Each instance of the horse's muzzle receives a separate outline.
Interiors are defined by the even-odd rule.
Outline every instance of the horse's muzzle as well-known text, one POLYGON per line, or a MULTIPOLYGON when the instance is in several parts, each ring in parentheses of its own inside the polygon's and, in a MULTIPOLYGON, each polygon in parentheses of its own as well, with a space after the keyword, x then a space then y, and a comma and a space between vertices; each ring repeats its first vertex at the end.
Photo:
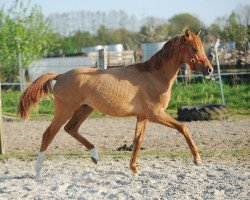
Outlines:
POLYGON ((202 72, 204 76, 208 76, 212 74, 213 72, 213 68, 211 67, 203 67, 202 70, 202 72))

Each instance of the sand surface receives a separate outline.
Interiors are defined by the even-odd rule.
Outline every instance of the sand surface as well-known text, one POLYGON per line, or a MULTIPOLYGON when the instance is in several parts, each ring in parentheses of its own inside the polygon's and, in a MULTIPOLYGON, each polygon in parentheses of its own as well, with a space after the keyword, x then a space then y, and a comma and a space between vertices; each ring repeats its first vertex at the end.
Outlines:
MULTIPOLYGON (((140 172, 137 176, 129 171, 129 157, 117 159, 110 157, 102 157, 96 166, 89 158, 81 158, 67 159, 61 156, 51 160, 45 160, 41 179, 34 179, 34 167, 35 161, 24 161, 12 158, 0 161, 0 199, 101 199, 207 199, 250 199, 250 166, 249 159, 242 160, 236 155, 233 159, 223 158, 204 158, 203 166, 194 166, 191 156, 187 159, 175 158, 163 158, 155 156, 147 158, 139 157, 138 162, 140 172)), ((186 124, 190 131, 197 146, 201 150, 214 150, 218 151, 235 150, 250 150, 250 119, 232 120, 201 122, 191 122, 186 124)), ((98 118, 99 119, 88 119, 79 131, 102 151, 112 151, 123 145, 132 143, 134 133, 135 119, 130 119, 98 118)), ((43 132, 49 124, 49 121, 30 121, 26 123, 19 121, 4 121, 4 136, 7 152, 38 152, 43 132)), ((165 150, 170 151, 187 150, 187 145, 182 135, 170 128, 154 124, 150 124, 147 130, 143 147, 147 150, 165 150)), ((72 151, 81 151, 85 153, 81 145, 61 129, 48 150, 49 153, 53 152, 60 153, 72 151)))
MULTIPOLYGON (((250 149, 250 119, 245 119, 243 120, 204 121, 201 121, 185 123, 189 129, 197 148, 202 150, 213 149, 217 150, 250 149)), ((115 150, 119 147, 125 144, 129 145, 132 144, 136 122, 134 118, 90 118, 83 123, 80 129, 80 133, 100 150, 115 150)), ((40 145, 43 133, 49 125, 51 121, 30 121, 26 122, 20 121, 4 121, 4 136, 6 147, 6 152, 35 152, 39 150, 40 145)), ((184 138, 177 130, 153 123, 149 123, 145 134, 145 138, 142 146, 147 150, 165 150, 169 151, 174 150, 186 150, 188 147, 184 138)), ((52 143, 49 147, 48 151, 53 152, 58 152, 79 151, 83 150, 82 145, 68 134, 62 128, 56 136, 52 143)))
POLYGON ((44 162, 43 178, 37 180, 33 178, 34 162, 26 162, 14 159, 9 159, 1 163, 0 168, 0 199, 61 199, 161 199, 220 199, 238 199, 250 200, 250 165, 246 163, 229 162, 210 162, 206 161, 203 165, 198 167, 189 162, 178 160, 172 160, 168 158, 156 158, 140 159, 139 163, 141 170, 139 175, 132 174, 128 169, 128 163, 129 159, 115 159, 103 158, 96 166, 88 159, 72 159, 59 158, 44 162))

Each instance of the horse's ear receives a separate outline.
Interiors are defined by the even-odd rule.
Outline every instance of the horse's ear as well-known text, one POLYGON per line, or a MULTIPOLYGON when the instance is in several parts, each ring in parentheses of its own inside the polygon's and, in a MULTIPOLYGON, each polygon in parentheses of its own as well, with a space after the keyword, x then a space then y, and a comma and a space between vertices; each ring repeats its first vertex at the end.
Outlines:
POLYGON ((199 36, 201 32, 201 29, 199 29, 196 33, 197 36, 199 36))
POLYGON ((188 40, 190 38, 191 32, 188 28, 187 28, 185 32, 185 36, 188 40))

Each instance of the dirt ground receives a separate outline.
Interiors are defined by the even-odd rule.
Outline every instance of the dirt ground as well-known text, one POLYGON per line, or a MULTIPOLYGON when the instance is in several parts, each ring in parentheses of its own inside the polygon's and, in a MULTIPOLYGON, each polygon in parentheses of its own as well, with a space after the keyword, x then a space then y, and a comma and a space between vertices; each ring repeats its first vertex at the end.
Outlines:
MULTIPOLYGON (((232 159, 214 157, 203 159, 203 166, 195 166, 191 159, 173 158, 156 156, 150 157, 142 157, 138 158, 139 174, 133 174, 129 169, 129 157, 123 158, 101 157, 96 166, 89 157, 68 159, 59 155, 53 160, 45 159, 41 179, 34 179, 34 170, 35 160, 23 160, 12 158, 5 159, 0 161, 0 200, 25 199, 37 199, 41 200, 56 199, 60 200, 69 199, 85 200, 94 199, 169 199, 173 200, 186 199, 220 199, 245 200, 250 199, 250 164, 249 159, 242 160, 237 156, 232 159)), ((197 122, 186 123, 199 150, 250 150, 250 119, 243 120, 232 120, 197 122)), ((98 118, 87 120, 83 125, 80 132, 101 150, 115 150, 124 144, 131 145, 133 138, 136 119, 98 118)), ((37 120, 28 122, 16 121, 4 121, 4 136, 6 147, 6 152, 38 152, 42 134, 50 122, 37 120)), ((187 149, 187 145, 182 135, 175 130, 155 124, 149 124, 143 146, 147 150, 162 150, 171 151, 187 149)), ((62 129, 49 148, 47 152, 60 153, 74 151, 84 151, 81 145, 66 133, 62 129)))
POLYGON ((4 161, 0 161, 0 200, 7 200, 26 199, 35 200, 64 200, 68 199, 77 200, 94 200, 98 199, 123 200, 151 199, 188 200, 202 200, 206 199, 225 200, 250 200, 250 165, 246 163, 230 163, 222 161, 216 162, 212 162, 204 161, 202 166, 196 166, 192 163, 178 159, 173 161, 169 158, 155 158, 139 159, 138 163, 141 170, 140 174, 134 174, 129 171, 128 167, 129 159, 118 159, 102 158, 96 166, 89 158, 81 159, 67 159, 63 157, 57 157, 56 159, 50 160, 45 160, 41 179, 34 179, 34 161, 23 161, 11 158, 4 161))
MULTIPOLYGON (((199 150, 250 150, 250 118, 246 119, 240 120, 205 121, 189 122, 185 123, 189 129, 195 143, 199 150)), ((80 133, 96 146, 100 150, 115 150, 124 144, 131 145, 133 140, 136 121, 134 118, 90 118, 83 123, 80 129, 80 133)), ((42 120, 43 121, 33 120, 26 122, 22 121, 4 120, 4 139, 6 152, 38 152, 43 133, 50 123, 50 121, 42 120)), ((177 150, 186 150, 188 147, 184 138, 178 131, 158 124, 149 123, 145 134, 145 138, 142 146, 147 150, 164 150, 168 151, 177 150)), ((57 153, 73 151, 75 152, 84 150, 81 144, 65 132, 62 128, 53 141, 48 150, 50 152, 57 153)))

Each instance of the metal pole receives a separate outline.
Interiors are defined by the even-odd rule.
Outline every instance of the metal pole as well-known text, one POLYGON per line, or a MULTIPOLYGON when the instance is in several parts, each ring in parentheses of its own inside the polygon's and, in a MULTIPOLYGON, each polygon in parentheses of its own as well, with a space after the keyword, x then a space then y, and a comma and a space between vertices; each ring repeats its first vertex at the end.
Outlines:
POLYGON ((215 48, 216 60, 218 72, 219 81, 221 96, 222 100, 222 104, 225 105, 225 102, 223 90, 222 79, 221 80, 220 66, 218 56, 218 52, 217 50, 220 43, 220 41, 221 40, 217 39, 214 47, 215 48))
POLYGON ((18 59, 19 73, 20 88, 20 92, 22 93, 24 89, 23 82, 23 76, 22 61, 22 57, 20 52, 18 55, 18 59))
POLYGON ((106 48, 103 48, 98 50, 98 54, 97 67, 103 69, 107 69, 107 52, 106 48))
POLYGON ((1 91, 1 81, 0 83, 0 154, 4 154, 5 153, 3 139, 3 131, 2 124, 3 126, 2 115, 2 106, 1 91))

